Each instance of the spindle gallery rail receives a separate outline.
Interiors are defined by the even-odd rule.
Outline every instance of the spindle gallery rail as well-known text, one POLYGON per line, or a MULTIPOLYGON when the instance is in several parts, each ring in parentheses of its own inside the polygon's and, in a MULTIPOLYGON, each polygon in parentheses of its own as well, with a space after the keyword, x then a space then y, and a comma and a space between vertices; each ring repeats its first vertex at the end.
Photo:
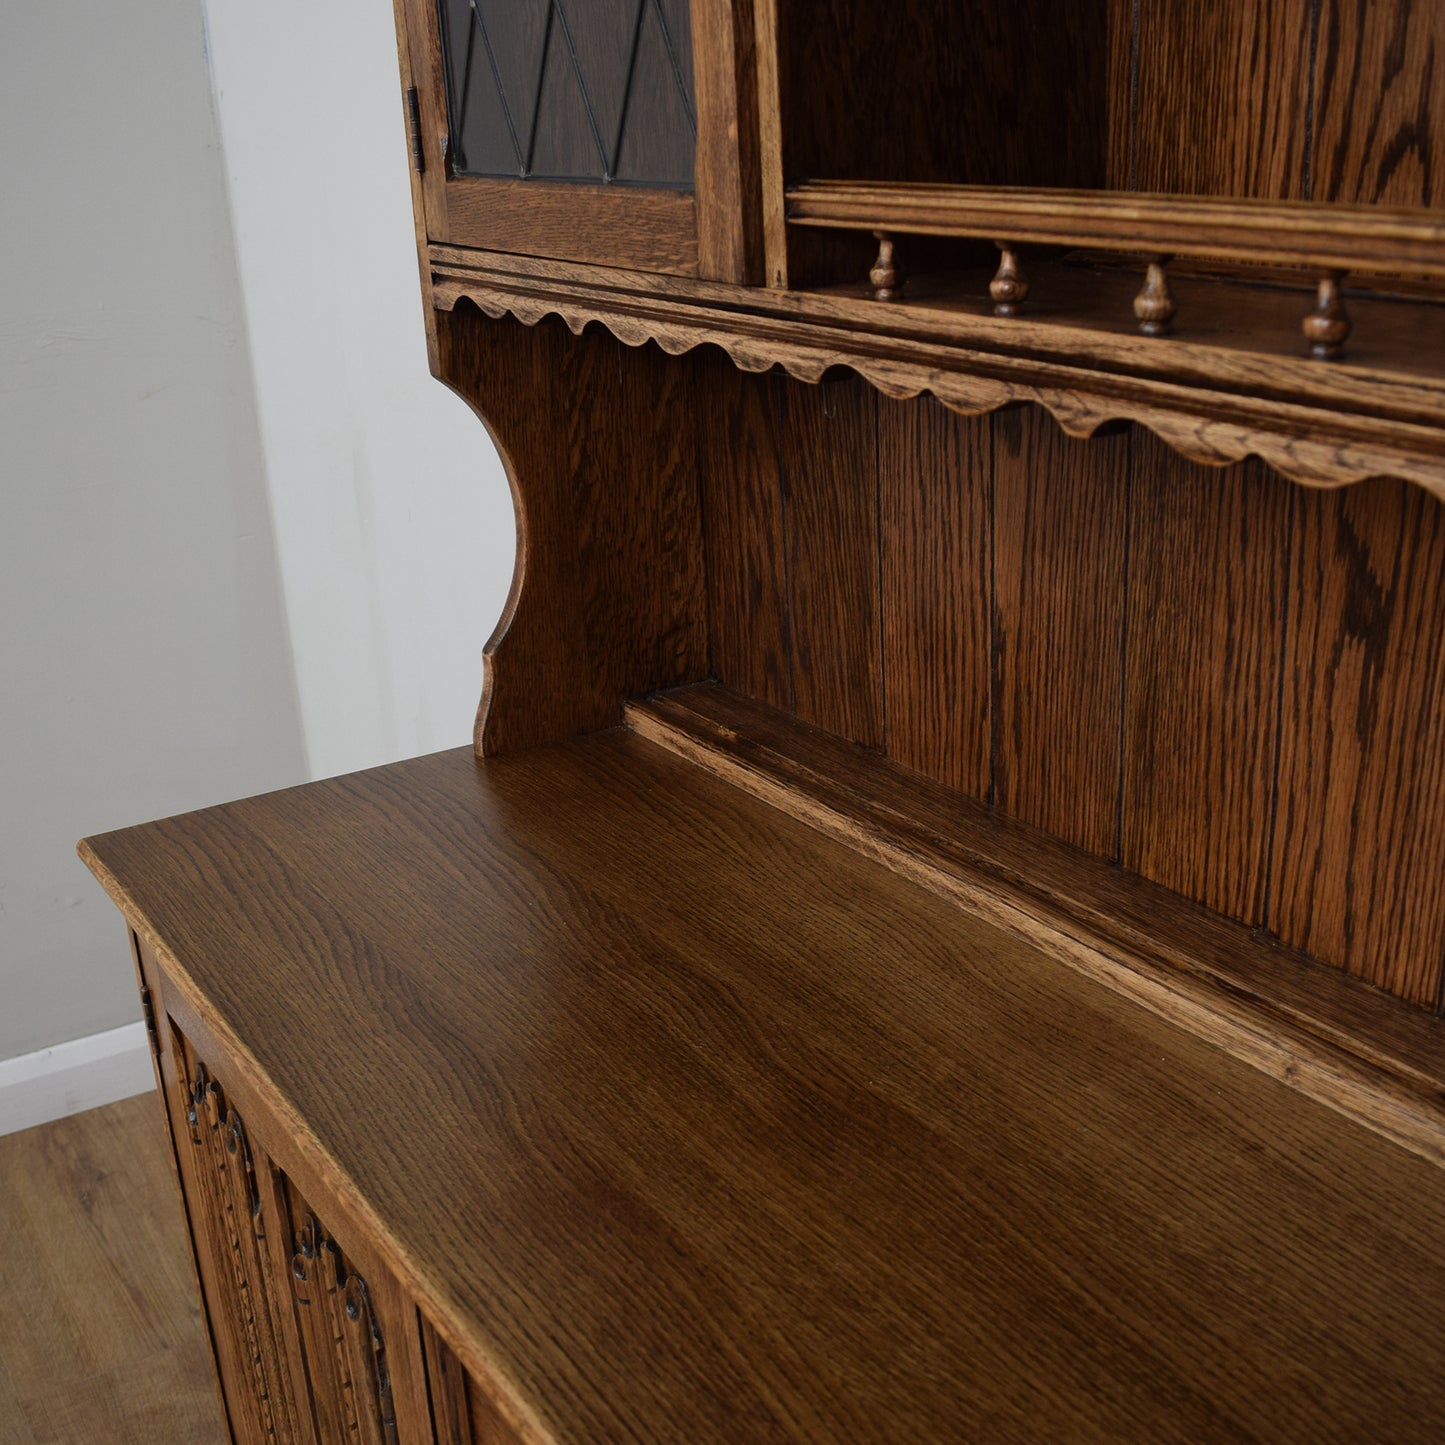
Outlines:
POLYGON ((872 231, 893 279, 886 288, 874 287, 877 300, 893 300, 900 294, 895 247, 899 234, 985 239, 999 247, 1000 263, 989 289, 996 316, 1018 315, 1030 291, 1019 248, 1024 244, 1082 247, 1144 255, 1145 279, 1133 305, 1140 332, 1151 337, 1168 334, 1177 310, 1166 268, 1174 256, 1307 268, 1317 282, 1317 301, 1301 326, 1314 358, 1338 359, 1352 327, 1341 296, 1342 279, 1349 271, 1445 278, 1445 217, 1423 210, 1281 202, 1027 188, 814 181, 787 190, 787 220, 792 225, 872 231))

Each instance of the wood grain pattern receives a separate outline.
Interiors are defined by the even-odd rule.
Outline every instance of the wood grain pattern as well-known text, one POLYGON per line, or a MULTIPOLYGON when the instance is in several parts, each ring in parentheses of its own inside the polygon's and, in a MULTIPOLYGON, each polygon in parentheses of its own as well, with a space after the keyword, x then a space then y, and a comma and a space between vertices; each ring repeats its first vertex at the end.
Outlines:
POLYGON ((877 456, 877 396, 850 377, 811 387, 787 384, 780 391, 780 432, 785 448, 782 459, 786 490, 787 567, 794 709, 800 717, 871 748, 884 746, 877 456))
POLYGON ((991 778, 990 684, 991 434, 987 420, 959 418, 932 401, 880 402, 878 415, 885 700, 890 758, 977 797, 988 798, 991 778))
POLYGON ((574 339, 556 322, 533 330, 494 324, 471 310, 449 315, 439 332, 443 377, 483 415, 504 458, 518 513, 519 564, 507 610, 487 648, 484 698, 477 726, 478 750, 493 753, 618 722, 624 698, 707 675, 706 603, 696 448, 686 367, 666 363, 655 348, 633 351, 596 332, 574 339), (536 426, 537 409, 560 420, 556 426, 536 426))
POLYGON ((0 1436, 10 1445, 62 1445, 93 1440, 138 1445, 171 1440, 216 1445, 230 1438, 218 1399, 204 1320, 199 1310, 169 1152, 154 1098, 141 1096, 0 1139, 0 1298, 0 1436))
POLYGON ((1124 575, 1128 510, 1128 438, 1119 434, 1084 445, 1067 439, 1036 410, 1001 413, 993 419, 994 494, 993 745, 994 795, 998 808, 1103 856, 1117 855, 1124 627, 1124 575))
POLYGON ((698 114, 696 180, 699 274, 710 279, 755 285, 764 283, 763 108, 759 87, 755 0, 694 0, 693 28, 697 41, 694 57, 698 114))
POLYGON ((304 1114, 294 1148, 326 1151, 340 1176, 362 1185, 406 1280, 449 1339, 471 1339, 561 1438, 908 1440, 984 1434, 1197 1440, 1229 1430, 1265 1439, 1407 1438, 1439 1432, 1445 1284, 1434 1246, 1445 1220, 1445 1176, 726 784, 624 733, 482 761, 461 750, 112 835, 89 848, 132 916, 163 941, 179 989, 206 999, 247 1047, 237 1066, 304 1114), (382 1099, 389 1127, 380 1135, 362 1098, 382 1099))
POLYGON ((1106 5, 1107 89, 1105 100, 1104 169, 1103 185, 1110 190, 1133 190, 1137 156, 1137 139, 1134 122, 1137 81, 1136 26, 1138 15, 1132 0, 1109 0, 1106 5))
POLYGON ((1272 861, 1275 901, 1272 924, 1285 939, 1420 1004, 1438 1007, 1445 954, 1445 878, 1438 863, 1445 845, 1445 739, 1439 723, 1445 712, 1445 509, 1432 500, 1383 482, 1332 497, 1301 497, 1289 596, 1279 813, 1272 861))
MULTIPOLYGON (((1141 0, 1132 8, 1137 19, 1137 35, 1126 24, 1111 25, 1111 39, 1136 45, 1137 90, 1131 116, 1132 164, 1110 155, 1110 176, 1126 175, 1140 192, 1279 199, 1305 197, 1310 89, 1311 0, 1243 0, 1239 3, 1198 6, 1187 0, 1141 0)), ((1129 0, 1114 0, 1113 9, 1130 10, 1129 0)))
MULTIPOLYGON (((1067 444, 1041 419, 1000 418, 998 530, 995 539, 997 594, 960 552, 957 575, 928 587, 897 562, 886 523, 876 545, 864 498, 876 484, 880 509, 916 506, 921 529, 898 556, 921 557, 961 527, 963 495, 951 489, 928 500, 932 442, 902 426, 879 433, 880 471, 872 472, 870 438, 850 423, 831 433, 812 424, 829 400, 774 416, 764 398, 777 382, 740 377, 714 358, 699 358, 688 406, 708 422, 697 433, 698 466, 705 492, 710 669, 725 680, 778 706, 792 707, 797 676, 803 715, 972 789, 993 784, 997 806, 1112 858, 1123 852, 1132 867, 1243 918, 1265 922, 1265 854, 1277 814, 1272 779, 1280 621, 1263 622, 1279 593, 1285 495, 1259 479, 1258 464, 1221 475, 1174 460, 1149 435, 1067 444), (906 661, 890 680, 888 656, 926 642, 959 653, 982 605, 994 610, 1002 652, 990 691, 955 735, 915 733, 920 718, 939 720, 972 684, 946 667, 906 661), (1121 734, 1121 666, 1101 638, 1123 639, 1125 580, 1120 478, 1131 444, 1154 479, 1173 477, 1177 498, 1151 483, 1139 498, 1158 524, 1143 531, 1136 583, 1141 600, 1127 642, 1134 681, 1127 732, 1121 734), (801 468, 842 495, 804 497, 806 533, 785 517, 779 476, 801 468), (872 566, 881 576, 881 663, 872 672, 875 630, 872 566), (1214 568, 1205 559, 1221 547, 1260 562, 1214 568), (816 611, 798 648, 794 592, 816 611), (980 717, 990 719, 990 755, 985 765, 974 749, 980 717), (847 624, 854 596, 863 598, 862 631, 847 624), (812 560, 790 579, 788 547, 812 560), (1276 498, 1268 507, 1240 500, 1262 490, 1276 498), (1128 799, 1119 799, 1121 759, 1127 771, 1128 799), (1010 638, 1008 618, 1017 611, 1022 633, 1010 638)), ((1413 963, 1389 985, 1426 1004, 1435 966, 1413 963)), ((1301 808, 1314 782, 1300 769, 1283 782, 1280 807, 1301 808)), ((1314 946, 1335 963, 1358 954, 1319 930, 1314 946)), ((1409 748, 1396 740, 1384 768, 1410 777, 1409 748)), ((923 416, 922 403, 881 404, 889 417, 923 416)), ((1425 893, 1405 928, 1425 927, 1432 905, 1425 893)), ((1388 886, 1408 887, 1408 868, 1389 865, 1388 886)), ((566 638, 581 630, 566 621, 564 598, 558 622, 566 638)), ((1287 939, 1303 941, 1298 922, 1281 926, 1287 939)), ((939 418, 940 436, 967 423, 939 418)), ((573 687, 573 672, 562 671, 555 687, 573 687)))
POLYGON ((468 177, 450 181, 444 223, 428 228, 431 239, 461 246, 478 247, 689 276, 698 275, 696 201, 689 191, 468 177))
POLYGON ((887 866, 1156 1014, 1432 1161, 1445 1164, 1445 1065, 1437 1022, 1407 1004, 1255 930, 920 776, 713 683, 675 690, 628 706, 628 724, 640 735, 887 866))
POLYGON ((1105 12, 1101 4, 1080 4, 1064 10, 1043 0, 984 0, 965 9, 909 0, 882 8, 860 0, 827 0, 799 11, 780 5, 778 39, 785 171, 789 182, 828 176, 929 182, 1086 187, 1102 183, 1104 155, 1105 12), (1029 44, 1030 36, 1049 35, 1049 45, 1029 44))
POLYGON ((1317 200, 1434 207, 1445 204, 1441 135, 1445 120, 1445 11, 1425 0, 1322 0, 1314 89, 1316 97, 1312 194, 1317 200))
POLYGON ((1266 877, 1277 751, 1281 652, 1288 567, 1290 490, 1256 462, 1207 474, 1180 459, 1144 432, 1132 437, 1122 852, 1124 865, 1248 924, 1265 922, 1266 877))
POLYGON ((489 1394, 482 1390, 430 1324, 423 1319, 422 1328, 436 1445, 519 1445, 523 1438, 499 1412, 489 1394))
POLYGON ((753 0, 754 28, 754 72, 758 110, 760 210, 763 236, 764 285, 780 288, 788 286, 787 241, 783 195, 785 184, 779 86, 778 0, 753 0))
POLYGON ((698 463, 702 477, 708 574, 710 657, 714 675, 740 690, 787 710, 793 705, 785 541, 783 483, 779 453, 777 381, 738 372, 725 358, 713 355, 697 373, 696 414, 700 422, 698 463))
POLYGON ((958 237, 1004 237, 1019 242, 1228 258, 1246 262, 1445 274, 1441 246, 1445 222, 1417 209, 1362 205, 1324 207, 1299 201, 1226 196, 1190 198, 1161 194, 1125 194, 1095 191, 849 180, 815 180, 790 186, 786 193, 788 220, 792 225, 958 237))

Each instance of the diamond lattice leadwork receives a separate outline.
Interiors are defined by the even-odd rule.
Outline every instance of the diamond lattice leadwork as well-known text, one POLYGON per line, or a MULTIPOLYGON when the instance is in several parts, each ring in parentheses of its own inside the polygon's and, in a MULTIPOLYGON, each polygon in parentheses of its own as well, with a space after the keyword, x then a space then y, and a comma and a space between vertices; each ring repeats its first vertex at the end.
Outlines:
POLYGON ((692 185, 696 122, 687 0, 438 0, 442 31, 453 170, 460 175, 526 177, 683 187, 692 185))

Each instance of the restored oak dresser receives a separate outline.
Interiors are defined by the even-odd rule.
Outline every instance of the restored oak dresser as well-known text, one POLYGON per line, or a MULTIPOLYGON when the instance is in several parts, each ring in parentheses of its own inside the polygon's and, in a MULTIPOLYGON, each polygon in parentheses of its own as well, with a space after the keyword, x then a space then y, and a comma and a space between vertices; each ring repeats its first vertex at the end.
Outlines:
POLYGON ((1445 75, 1445 7, 1414 0, 1080 0, 396 0, 422 293, 433 372, 473 406, 503 454, 519 518, 517 579, 487 656, 476 745, 88 839, 80 851, 127 917, 228 1420, 237 1442, 1405 1441, 1445 1439, 1445 75))

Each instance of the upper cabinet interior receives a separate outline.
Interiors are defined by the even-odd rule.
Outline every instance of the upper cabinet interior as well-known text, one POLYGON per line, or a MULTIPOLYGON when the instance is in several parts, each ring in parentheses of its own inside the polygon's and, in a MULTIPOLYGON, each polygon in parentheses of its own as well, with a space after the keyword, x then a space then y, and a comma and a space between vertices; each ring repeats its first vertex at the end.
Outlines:
POLYGON ((1198 196, 1429 206, 1441 203, 1439 132, 1445 109, 1445 8, 1415 0, 1122 0, 969 0, 956 4, 906 0, 886 7, 860 0, 779 0, 778 27, 786 171, 789 181, 830 178, 1139 191, 1198 196))
POLYGON ((1401 279, 1445 275, 1445 217, 1430 214, 1445 198, 1445 7, 1406 0, 1231 0, 1203 6, 1183 0, 1081 0, 1065 7, 1042 0, 973 0, 955 5, 909 0, 887 8, 854 0, 778 0, 777 39, 783 182, 788 192, 788 281, 804 286, 857 279, 862 245, 798 234, 800 229, 892 232, 986 243, 984 247, 912 245, 914 267, 983 262, 988 245, 1085 247, 1103 254, 1139 253, 1182 260, 1175 274, 1230 265, 1298 266, 1313 287, 1325 271, 1350 273, 1352 283, 1398 292, 1401 279))

